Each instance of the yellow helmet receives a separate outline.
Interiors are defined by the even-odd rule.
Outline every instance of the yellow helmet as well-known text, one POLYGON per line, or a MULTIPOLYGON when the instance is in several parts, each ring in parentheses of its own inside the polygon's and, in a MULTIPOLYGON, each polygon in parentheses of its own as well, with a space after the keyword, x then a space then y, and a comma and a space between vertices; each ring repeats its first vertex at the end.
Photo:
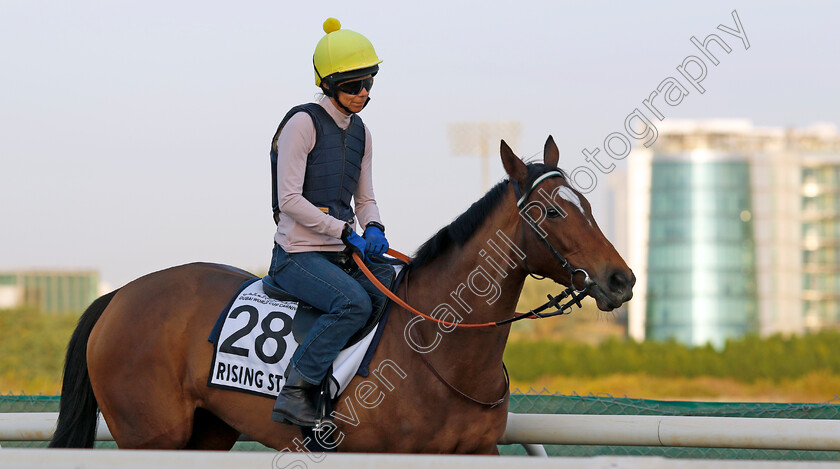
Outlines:
POLYGON ((341 28, 340 22, 334 18, 328 18, 323 25, 323 29, 327 33, 317 44, 313 57, 316 86, 322 87, 322 80, 332 89, 335 83, 367 75, 375 75, 379 68, 378 64, 382 62, 378 57, 370 41, 362 35, 356 32, 341 28))

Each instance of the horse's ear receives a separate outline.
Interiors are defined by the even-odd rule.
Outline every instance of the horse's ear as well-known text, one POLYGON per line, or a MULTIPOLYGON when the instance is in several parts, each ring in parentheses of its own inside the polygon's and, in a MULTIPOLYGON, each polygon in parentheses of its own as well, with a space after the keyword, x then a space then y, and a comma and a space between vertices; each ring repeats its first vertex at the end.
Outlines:
POLYGON ((505 169, 510 178, 523 184, 527 176, 527 166, 523 163, 519 157, 515 155, 511 149, 504 140, 501 139, 500 150, 502 162, 505 169))
POLYGON ((547 140, 544 147, 544 163, 550 166, 557 167, 559 160, 559 151, 557 146, 552 136, 550 135, 547 140))

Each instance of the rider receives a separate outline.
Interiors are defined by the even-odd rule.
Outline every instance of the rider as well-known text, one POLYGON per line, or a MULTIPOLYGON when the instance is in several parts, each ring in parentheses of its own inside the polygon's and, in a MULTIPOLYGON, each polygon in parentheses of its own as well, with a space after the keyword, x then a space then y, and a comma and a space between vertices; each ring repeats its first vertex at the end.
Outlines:
POLYGON ((370 298, 365 289, 339 266, 339 259, 346 246, 363 257, 383 254, 388 248, 372 185, 372 145, 370 132, 357 114, 366 106, 373 83, 381 62, 369 40, 359 33, 342 28, 338 20, 329 17, 322 25, 326 34, 316 46, 313 58, 316 86, 320 87, 324 95, 319 102, 296 106, 287 113, 272 141, 273 199, 274 216, 277 227, 269 275, 275 283, 292 295, 327 313, 320 316, 291 359, 286 380, 273 409, 272 420, 306 426, 316 425, 317 416, 314 397, 331 364, 351 336, 363 327, 372 310, 370 298), (356 233, 355 217, 364 229, 363 237, 356 233), (351 196, 356 210, 350 207, 351 196))

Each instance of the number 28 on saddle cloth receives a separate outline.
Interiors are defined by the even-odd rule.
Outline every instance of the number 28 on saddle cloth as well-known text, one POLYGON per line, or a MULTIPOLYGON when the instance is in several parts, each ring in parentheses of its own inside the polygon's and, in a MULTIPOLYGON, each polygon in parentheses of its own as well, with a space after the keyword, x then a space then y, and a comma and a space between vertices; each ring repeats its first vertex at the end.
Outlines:
MULTIPOLYGON (((323 312, 294 297, 277 286, 268 276, 262 279, 251 279, 245 282, 217 320, 208 340, 215 345, 208 386, 217 387, 276 398, 284 384, 284 372, 296 348, 304 339, 316 320, 323 312)), ((360 283, 371 297, 372 313, 365 326, 350 338, 334 362, 330 389, 333 398, 337 397, 354 375, 367 376, 369 363, 377 345, 387 316, 389 301, 364 275, 355 265, 348 263, 345 271, 360 283)), ((380 282, 395 291, 399 281, 395 268, 389 264, 371 263, 367 265, 380 282)))

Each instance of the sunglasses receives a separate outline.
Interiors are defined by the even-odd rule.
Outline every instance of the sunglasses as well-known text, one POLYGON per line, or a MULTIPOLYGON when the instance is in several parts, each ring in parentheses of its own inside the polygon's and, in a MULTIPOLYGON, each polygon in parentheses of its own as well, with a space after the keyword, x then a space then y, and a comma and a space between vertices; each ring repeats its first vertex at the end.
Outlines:
POLYGON ((357 95, 361 92, 363 88, 367 89, 369 93, 373 87, 374 77, 369 77, 364 79, 346 82, 341 84, 337 85, 337 89, 342 92, 351 95, 357 95))

